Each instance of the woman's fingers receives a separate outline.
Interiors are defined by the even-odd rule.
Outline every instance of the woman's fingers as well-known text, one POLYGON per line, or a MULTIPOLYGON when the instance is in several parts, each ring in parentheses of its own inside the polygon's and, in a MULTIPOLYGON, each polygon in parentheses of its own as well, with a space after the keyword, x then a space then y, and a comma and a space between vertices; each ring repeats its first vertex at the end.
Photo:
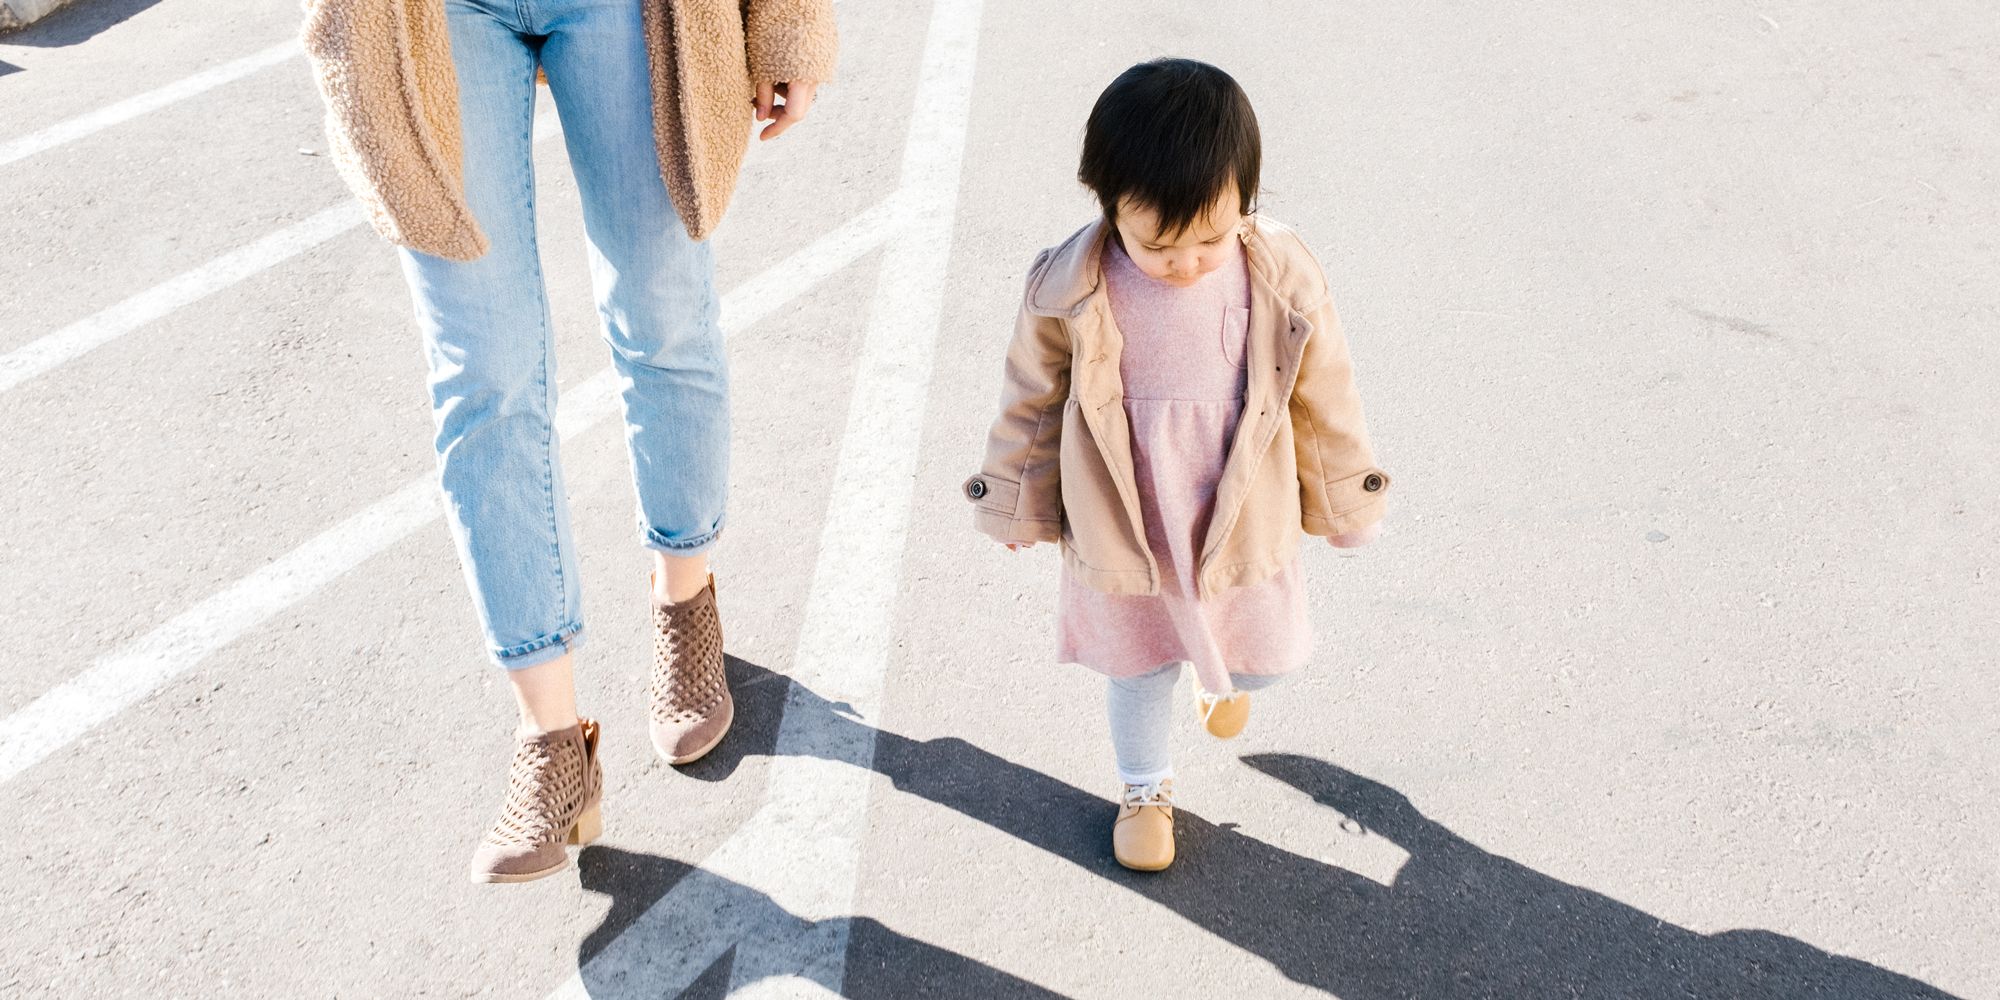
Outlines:
POLYGON ((773 93, 785 103, 773 106, 768 114, 760 114, 760 119, 772 122, 761 130, 758 138, 765 140, 776 138, 793 125, 804 119, 810 111, 816 97, 817 82, 812 81, 792 81, 778 84, 767 91, 766 85, 759 85, 760 101, 767 92, 773 93))
POLYGON ((771 118, 774 102, 774 88, 772 84, 766 83, 760 83, 756 85, 755 108, 755 120, 764 121, 771 118))
POLYGON ((809 113, 816 99, 817 83, 813 81, 797 81, 786 84, 786 97, 788 109, 794 112, 794 120, 802 119, 809 113))

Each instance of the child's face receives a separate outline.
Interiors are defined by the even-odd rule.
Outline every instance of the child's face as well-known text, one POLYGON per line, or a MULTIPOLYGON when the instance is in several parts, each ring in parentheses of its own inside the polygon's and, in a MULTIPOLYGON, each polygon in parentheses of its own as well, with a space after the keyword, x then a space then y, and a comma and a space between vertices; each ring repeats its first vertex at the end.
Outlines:
POLYGON ((1119 200, 1116 225, 1127 254, 1146 276, 1179 287, 1191 286, 1232 259, 1235 249, 1233 243, 1243 224, 1238 192, 1232 184, 1210 207, 1208 211, 1181 232, 1170 237, 1162 233, 1156 210, 1126 198, 1119 200))

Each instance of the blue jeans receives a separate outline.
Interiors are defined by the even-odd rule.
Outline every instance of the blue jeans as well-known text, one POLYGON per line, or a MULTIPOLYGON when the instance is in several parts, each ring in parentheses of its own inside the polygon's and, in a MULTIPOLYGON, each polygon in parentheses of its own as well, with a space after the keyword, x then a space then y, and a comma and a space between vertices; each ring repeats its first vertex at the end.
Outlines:
POLYGON ((655 151, 649 76, 639 0, 447 0, 449 35, 458 79, 466 197, 492 248, 477 261, 455 262, 405 250, 402 259, 428 358, 439 470, 451 527, 491 655, 503 667, 520 669, 556 658, 580 645, 583 630, 576 551, 569 522, 554 414, 556 399, 554 340, 536 241, 532 141, 537 66, 545 68, 581 196, 599 317, 618 376, 644 544, 683 557, 712 547, 724 518, 729 437, 726 365, 710 247, 690 240, 665 190, 655 151))

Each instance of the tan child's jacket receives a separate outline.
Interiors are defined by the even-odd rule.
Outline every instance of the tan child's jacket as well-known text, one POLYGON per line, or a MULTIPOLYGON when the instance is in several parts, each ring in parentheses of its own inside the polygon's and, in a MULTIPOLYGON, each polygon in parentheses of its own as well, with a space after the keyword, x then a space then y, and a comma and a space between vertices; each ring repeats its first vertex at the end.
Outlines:
MULTIPOLYGON (((1112 594, 1157 595, 1161 576, 1143 530, 1120 372, 1122 337, 1113 320, 1100 262, 1111 227, 1100 219, 1038 257, 1030 273, 1018 323, 1006 359, 1001 411, 991 430, 981 471, 964 483, 978 529, 1002 543, 1060 542, 1066 568, 1089 587, 1112 594)), ((1345 343, 1321 267, 1299 237, 1287 227, 1258 215, 1241 230, 1252 283, 1245 407, 1218 486, 1215 509, 1195 569, 1200 598, 1265 579, 1290 564, 1303 532, 1328 537, 1366 527, 1383 517, 1390 477, 1375 465, 1345 343)))

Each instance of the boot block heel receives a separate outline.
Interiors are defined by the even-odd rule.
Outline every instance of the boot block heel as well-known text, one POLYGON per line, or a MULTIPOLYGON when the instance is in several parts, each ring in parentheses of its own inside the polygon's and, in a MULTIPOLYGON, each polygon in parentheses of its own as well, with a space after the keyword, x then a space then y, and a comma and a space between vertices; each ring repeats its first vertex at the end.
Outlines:
POLYGON ((598 839, 602 833, 601 805, 593 805, 580 814, 568 834, 567 843, 571 845, 587 845, 598 839))

